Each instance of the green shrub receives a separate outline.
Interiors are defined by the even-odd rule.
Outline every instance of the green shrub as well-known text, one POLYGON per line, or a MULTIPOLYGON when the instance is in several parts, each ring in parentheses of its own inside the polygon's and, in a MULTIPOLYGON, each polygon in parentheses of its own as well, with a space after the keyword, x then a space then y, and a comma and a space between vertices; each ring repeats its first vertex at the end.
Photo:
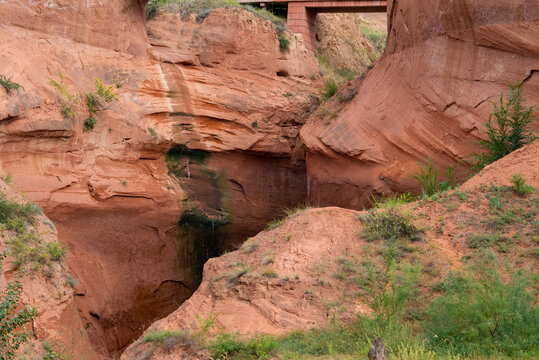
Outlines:
POLYGON ((510 85, 510 90, 507 100, 504 100, 504 94, 502 93, 498 103, 492 102, 494 109, 485 125, 487 129, 487 139, 479 141, 481 146, 485 152, 477 156, 477 162, 475 166, 480 169, 489 164, 502 158, 517 149, 529 143, 533 142, 536 138, 533 134, 532 125, 534 121, 533 113, 534 107, 525 108, 525 99, 522 93, 521 85, 518 81, 516 85, 510 85))
POLYGON ((68 91, 68 87, 65 81, 63 74, 58 70, 59 82, 49 77, 50 85, 56 88, 59 92, 61 96, 60 101, 61 108, 61 112, 64 118, 74 120, 75 116, 75 107, 78 101, 77 96, 68 91))
POLYGON ((423 194, 427 196, 433 196, 437 191, 437 180, 439 172, 439 169, 434 169, 430 158, 428 158, 428 167, 425 169, 422 164, 418 162, 419 167, 421 172, 419 175, 415 174, 411 176, 416 179, 419 183, 422 189, 423 194))
MULTIPOLYGON (((15 282, 9 283, 6 288, 0 291, 0 359, 7 360, 15 359, 15 353, 26 340, 28 336, 28 332, 22 327, 37 317, 37 309, 27 306, 21 309, 19 303, 22 291, 22 285, 17 277, 15 282)), ((2 275, 3 266, 3 262, 7 254, 3 251, 0 255, 0 275, 2 275)))
POLYGON ((14 90, 19 91, 19 90, 21 87, 21 85, 11 80, 13 79, 7 77, 3 75, 0 75, 0 85, 3 86, 8 94, 11 94, 11 91, 14 90))
POLYGON ((528 195, 529 194, 533 192, 534 190, 533 186, 526 184, 526 179, 519 174, 514 174, 516 175, 513 175, 511 180, 512 186, 513 191, 522 196, 528 195))
MULTIPOLYGON (((115 91, 115 87, 112 85, 105 85, 102 80, 96 77, 94 80, 96 89, 96 94, 98 98, 103 103, 108 104, 112 102, 117 99, 117 95, 115 91)), ((104 108, 104 104, 100 104, 102 108, 103 106, 104 108)))
POLYGON ((97 122, 97 120, 95 117, 91 116, 84 120, 83 127, 83 131, 86 132, 93 130, 97 122))
POLYGON ((148 128, 149 133, 155 138, 159 137, 158 136, 156 132, 153 128, 148 128))
POLYGON ((51 261, 60 261, 64 259, 66 255, 67 251, 63 245, 60 242, 56 241, 51 241, 53 242, 48 242, 45 247, 45 249, 51 261))
POLYGON ((34 222, 35 216, 41 214, 42 212, 41 208, 37 205, 32 203, 20 204, 0 197, 0 224, 7 225, 10 220, 13 221, 20 219, 24 220, 27 224, 33 224, 34 222))
POLYGON ((360 218, 363 223, 363 235, 366 237, 367 241, 372 241, 381 239, 386 240, 396 240, 402 238, 413 240, 419 240, 421 232, 423 231, 414 225, 409 214, 401 210, 395 206, 389 206, 382 209, 370 210, 366 215, 362 215, 360 218))
POLYGON ((99 107, 99 100, 96 95, 96 94, 92 92, 85 94, 86 102, 87 106, 90 113, 94 115, 96 114, 99 107))
POLYGON ((469 270, 462 274, 452 276, 444 282, 445 294, 434 300, 428 312, 428 319, 425 325, 425 331, 429 340, 435 348, 442 350, 449 347, 464 355, 501 353, 510 356, 518 356, 535 351, 539 345, 539 316, 534 298, 527 291, 528 281, 522 273, 516 272, 506 284, 496 269, 496 260, 493 254, 485 252, 469 270))
POLYGON ((330 79, 326 82, 325 87, 322 93, 322 98, 323 96, 324 100, 328 100, 336 94, 338 89, 338 86, 334 80, 330 79))
POLYGON ((278 35, 279 45, 280 50, 283 51, 288 51, 289 49, 290 42, 286 37, 284 33, 282 33, 278 35))

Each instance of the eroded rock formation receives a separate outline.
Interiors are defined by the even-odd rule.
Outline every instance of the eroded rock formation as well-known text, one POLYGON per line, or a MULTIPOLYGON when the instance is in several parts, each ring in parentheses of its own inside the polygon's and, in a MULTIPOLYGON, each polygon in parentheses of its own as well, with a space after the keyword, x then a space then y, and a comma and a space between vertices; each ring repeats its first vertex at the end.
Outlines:
POLYGON ((315 116, 301 129, 301 136, 306 146, 310 204, 317 205, 335 205, 358 209, 366 205, 371 194, 386 192, 404 192, 417 188, 417 182, 409 176, 419 171, 416 161, 425 163, 430 156, 435 166, 442 169, 478 151, 477 140, 484 135, 484 124, 492 109, 491 101, 496 101, 502 91, 508 92, 508 83, 522 82, 529 106, 539 104, 539 6, 535 0, 517 2, 508 0, 488 2, 471 0, 452 2, 434 0, 421 2, 388 1, 388 44, 385 53, 361 84, 356 97, 343 110, 335 120, 319 122, 315 116))
MULTIPOLYGON (((236 333, 252 336, 256 334, 281 334, 296 330, 323 326, 336 318, 345 321, 355 319, 359 315, 376 315, 375 310, 369 306, 376 303, 367 290, 370 272, 384 269, 388 245, 380 238, 370 242, 365 237, 364 224, 369 212, 330 207, 304 210, 290 216, 274 229, 260 233, 238 250, 210 260, 205 264, 203 281, 197 291, 179 309, 150 327, 147 332, 169 331, 169 345, 158 347, 139 339, 122 354, 121 360, 150 359, 207 359, 209 354, 197 352, 196 341, 189 342, 189 334, 196 334, 201 325, 200 319, 213 319, 213 325, 206 335, 210 344, 212 335, 223 333, 236 333)), ((539 187, 539 140, 486 167, 482 172, 461 187, 458 195, 454 192, 442 194, 439 201, 425 201, 408 204, 399 210, 410 214, 413 224, 421 229, 419 240, 405 240, 407 250, 396 245, 394 255, 404 262, 409 261, 420 265, 417 292, 421 295, 415 304, 419 309, 437 295, 433 289, 440 280, 464 267, 476 250, 468 241, 468 236, 486 231, 493 226, 490 198, 497 190, 488 190, 488 185, 507 185, 516 168, 534 188, 539 187), (440 219, 443 219, 443 231, 440 233, 440 219)), ((500 263, 511 264, 537 274, 535 263, 535 223, 537 191, 525 198, 520 197, 507 187, 503 190, 508 196, 504 198, 504 209, 521 209, 523 222, 513 222, 504 229, 507 234, 516 233, 523 237, 509 249, 497 253, 500 263)))
POLYGON ((71 1, 58 0, 43 2, 9 0, 0 2, 0 63, 1 73, 24 87, 9 94, 0 87, 0 174, 12 174, 14 186, 40 205, 56 225, 60 240, 69 248, 67 265, 82 288, 75 302, 92 345, 104 358, 117 353, 152 322, 176 309, 197 287, 202 264, 219 249, 219 244, 205 244, 195 235, 187 236, 178 229, 178 221, 194 204, 204 211, 204 220, 210 219, 212 237, 215 218, 226 217, 229 232, 238 238, 257 231, 276 214, 306 197, 306 180, 302 153, 298 138, 299 129, 318 102, 311 94, 309 76, 317 68, 301 44, 291 35, 290 51, 281 52, 272 24, 244 10, 215 11, 200 24, 193 19, 184 21, 174 14, 162 14, 148 25, 148 41, 143 13, 143 1, 125 0, 115 2, 71 1), (92 131, 83 131, 83 122, 90 114, 84 95, 94 90, 95 77, 113 85, 118 98, 96 113, 97 123, 92 131), (174 167, 180 170, 171 179, 165 157, 172 144, 185 147, 187 154, 174 167), (204 163, 193 165, 189 162, 193 150, 211 154, 204 163), (63 93, 51 85, 51 79, 61 84, 65 84, 63 93), (67 104, 74 114, 61 110, 67 104), (70 105, 70 93, 76 100, 70 105))

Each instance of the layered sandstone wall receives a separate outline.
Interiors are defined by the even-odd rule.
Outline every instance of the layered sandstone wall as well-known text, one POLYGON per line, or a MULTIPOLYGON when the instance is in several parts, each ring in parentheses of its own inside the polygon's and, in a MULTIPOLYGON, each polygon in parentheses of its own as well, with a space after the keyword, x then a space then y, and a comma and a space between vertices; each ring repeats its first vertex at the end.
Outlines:
POLYGON ((195 204, 211 215, 225 212, 229 225, 224 234, 237 241, 258 230, 284 208, 306 198, 306 178, 298 138, 299 129, 318 102, 311 94, 309 77, 316 67, 299 40, 290 35, 291 47, 289 52, 280 52, 276 33, 270 23, 245 10, 217 11, 200 24, 193 20, 184 21, 172 14, 165 14, 148 25, 149 41, 143 16, 143 2, 131 0, 113 2, 91 1, 24 1, 9 0, 0 2, 0 54, 0 73, 11 78, 24 88, 8 93, 0 87, 0 174, 12 174, 14 186, 40 205, 56 225, 60 239, 68 248, 67 266, 81 284, 76 302, 82 323, 94 348, 104 357, 112 356, 137 337, 147 325, 177 308, 197 287, 203 262, 218 251, 220 238, 213 238, 217 243, 202 243, 202 238, 180 232, 178 225, 183 213, 195 204), (186 165, 180 161, 180 175, 169 176, 165 155, 173 144, 210 153, 209 160, 200 166, 200 178, 187 176, 191 170, 188 156, 186 165), (97 122, 94 130, 83 132, 83 122, 90 115, 83 95, 94 90, 95 77, 115 87, 118 98, 96 114, 97 122), (51 83, 51 78, 60 83, 59 71, 63 77, 67 90, 77 97, 72 120, 60 111, 65 98, 51 83), (206 200, 209 192, 218 193, 217 200, 206 200), (258 210, 261 203, 269 205, 265 210, 258 210), (211 186, 224 179, 219 187, 211 186), (291 189, 283 192, 280 186, 291 189))
POLYGON ((521 82, 530 106, 539 104, 539 6, 537 1, 521 1, 499 0, 491 2, 469 0, 452 2, 432 0, 425 3, 390 1, 388 9, 388 44, 384 55, 360 85, 357 95, 332 122, 320 122, 313 116, 301 130, 301 136, 306 146, 310 204, 316 205, 336 205, 352 208, 360 208, 367 205, 371 195, 384 192, 403 192, 417 189, 417 182, 409 176, 419 171, 416 161, 425 163, 430 156, 435 166, 442 169, 478 151, 477 141, 484 136, 484 124, 492 110, 491 101, 496 101, 502 91, 508 92, 508 83, 521 82))

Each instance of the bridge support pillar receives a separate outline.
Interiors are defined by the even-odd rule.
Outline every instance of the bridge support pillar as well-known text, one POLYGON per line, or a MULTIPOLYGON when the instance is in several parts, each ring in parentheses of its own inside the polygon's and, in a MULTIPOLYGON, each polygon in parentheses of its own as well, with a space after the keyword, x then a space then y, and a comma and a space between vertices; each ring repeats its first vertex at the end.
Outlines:
POLYGON ((307 8, 299 2, 299 3, 290 2, 288 7, 287 26, 293 32, 302 34, 306 46, 310 51, 315 51, 316 47, 316 12, 312 9, 307 8))

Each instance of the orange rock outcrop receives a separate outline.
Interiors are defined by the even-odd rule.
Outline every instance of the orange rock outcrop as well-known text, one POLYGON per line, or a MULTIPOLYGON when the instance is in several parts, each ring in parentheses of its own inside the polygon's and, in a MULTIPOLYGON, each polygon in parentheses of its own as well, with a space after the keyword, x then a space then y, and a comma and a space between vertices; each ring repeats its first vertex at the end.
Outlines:
POLYGON ((68 247, 67 265, 82 289, 76 301, 81 320, 95 349, 104 357, 112 356, 137 337, 146 326, 174 310, 197 288, 203 262, 218 251, 220 244, 202 244, 197 236, 180 236, 177 224, 188 203, 201 204, 203 210, 222 212, 220 199, 215 202, 205 200, 218 190, 206 186, 206 179, 223 178, 230 232, 238 238, 257 231, 279 211, 306 198, 306 179, 298 136, 299 129, 317 103, 311 92, 309 76, 317 68, 299 41, 290 34, 291 44, 289 52, 280 51, 276 34, 270 23, 244 10, 217 10, 199 24, 194 18, 184 21, 174 14, 161 14, 146 27, 142 0, 126 0, 111 2, 66 1, 26 2, 8 0, 0 2, 0 72, 22 86, 21 90, 9 93, 0 87, 0 174, 12 174, 14 186, 31 200, 41 205, 45 213, 57 226, 59 239, 68 247), (165 160, 168 149, 175 143, 214 153, 199 170, 205 178, 171 178, 165 160), (96 113, 97 124, 92 131, 83 131, 83 122, 90 115, 84 95, 94 90, 95 77, 113 86, 118 98, 96 113), (65 89, 75 97, 73 117, 63 115, 61 110, 67 96, 51 85, 51 79, 60 83, 59 71, 64 79, 65 89), (259 210, 260 203, 269 204, 266 209, 259 210), (283 193, 281 186, 291 188, 283 193))
POLYGON ((510 0, 482 1, 469 0, 456 2, 432 0, 419 2, 388 1, 388 43, 385 53, 360 85, 357 95, 342 111, 334 121, 322 122, 313 117, 301 130, 301 136, 306 146, 306 153, 310 203, 315 206, 334 205, 352 208, 361 208, 368 205, 371 194, 386 192, 405 192, 417 188, 417 182, 409 176, 419 171, 416 161, 425 162, 431 157, 435 166, 442 169, 478 151, 477 141, 484 136, 484 125, 492 109, 491 101, 498 101, 501 91, 508 92, 508 83, 522 82, 529 106, 539 104, 539 8, 535 0, 516 2, 510 0))

